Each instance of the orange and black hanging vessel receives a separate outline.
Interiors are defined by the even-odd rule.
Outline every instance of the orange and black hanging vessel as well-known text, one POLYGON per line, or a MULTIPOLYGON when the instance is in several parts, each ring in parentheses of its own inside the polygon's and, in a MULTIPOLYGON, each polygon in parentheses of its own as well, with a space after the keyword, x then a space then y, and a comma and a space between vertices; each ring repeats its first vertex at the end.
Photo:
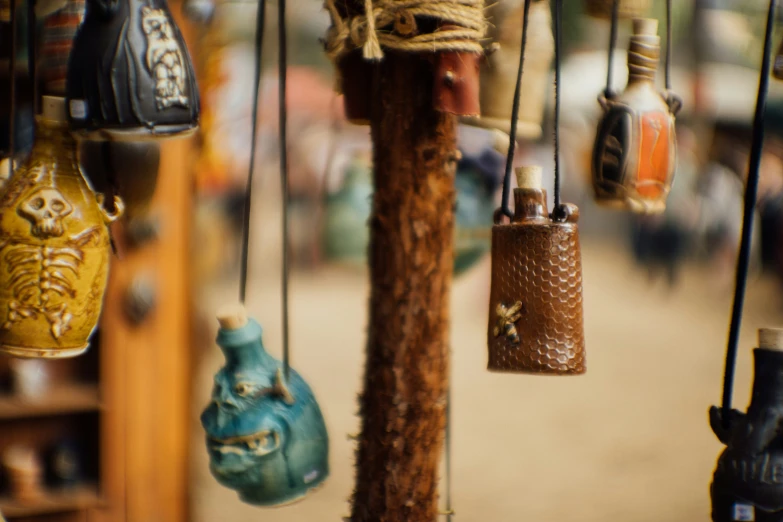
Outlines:
POLYGON ((518 188, 514 189, 515 213, 509 224, 495 223, 492 232, 492 274, 488 332, 489 370, 501 372, 547 374, 581 374, 585 372, 585 347, 583 317, 581 254, 577 221, 580 213, 575 205, 564 204, 550 217, 547 207, 546 191, 541 188, 541 167, 525 167, 517 171, 518 188))
POLYGON ((675 115, 681 103, 674 97, 664 97, 656 88, 654 83, 660 55, 660 38, 657 34, 657 21, 652 19, 635 19, 628 54, 629 81, 624 93, 614 96, 602 95, 599 99, 605 111, 598 128, 593 152, 592 171, 592 183, 596 201, 601 205, 630 210, 638 213, 653 214, 663 212, 675 173, 676 157, 675 115))

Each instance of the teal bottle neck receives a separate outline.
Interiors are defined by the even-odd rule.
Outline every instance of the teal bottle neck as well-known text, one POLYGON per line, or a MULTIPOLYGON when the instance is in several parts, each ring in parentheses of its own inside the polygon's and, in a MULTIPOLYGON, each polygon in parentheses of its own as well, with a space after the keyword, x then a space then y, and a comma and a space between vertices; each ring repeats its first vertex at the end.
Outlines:
POLYGON ((234 370, 255 368, 272 364, 277 361, 265 351, 262 340, 262 326, 250 317, 247 324, 239 329, 229 330, 219 330, 216 341, 225 356, 226 362, 225 367, 234 370))

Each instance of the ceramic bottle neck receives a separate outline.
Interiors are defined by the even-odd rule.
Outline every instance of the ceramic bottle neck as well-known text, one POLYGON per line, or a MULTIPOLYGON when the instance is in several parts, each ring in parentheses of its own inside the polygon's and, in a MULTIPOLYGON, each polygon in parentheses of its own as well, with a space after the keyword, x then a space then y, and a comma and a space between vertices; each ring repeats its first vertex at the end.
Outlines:
POLYGON ((542 221, 548 219, 548 213, 546 193, 545 189, 525 188, 514 188, 515 212, 512 222, 516 223, 532 221, 542 221))
POLYGON ((77 147, 75 139, 72 136, 66 123, 55 122, 38 117, 36 121, 36 134, 31 154, 49 158, 59 163, 64 161, 76 163, 77 159, 76 153, 77 147))
POLYGON ((630 39, 628 54, 629 85, 641 83, 654 83, 659 64, 660 54, 660 37, 656 35, 634 34, 630 39))
POLYGON ((748 408, 748 413, 765 410, 770 407, 779 407, 783 402, 783 352, 775 350, 757 348, 753 350, 754 358, 754 376, 751 402, 748 408))

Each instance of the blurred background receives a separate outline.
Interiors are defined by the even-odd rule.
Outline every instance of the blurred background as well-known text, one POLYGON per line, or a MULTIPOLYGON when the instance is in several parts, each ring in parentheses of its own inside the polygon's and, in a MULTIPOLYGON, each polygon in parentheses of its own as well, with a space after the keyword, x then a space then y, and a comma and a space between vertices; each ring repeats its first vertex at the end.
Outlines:
MULTIPOLYGON (((686 103, 678 119, 678 170, 666 213, 646 218, 595 206, 590 185, 590 159, 600 107, 595 99, 605 86, 609 23, 584 16, 581 2, 565 1, 561 128, 564 200, 580 206, 588 374, 564 379, 491 374, 485 370, 491 212, 497 206, 507 143, 495 132, 462 124, 459 135, 457 248, 451 310, 454 507, 460 521, 588 522, 601 520, 699 522, 709 520, 709 483, 721 446, 708 426, 707 409, 720 400, 726 342, 766 9, 763 0, 674 1, 673 87, 686 103)), ((122 480, 113 480, 129 521, 176 520, 159 514, 155 502, 179 506, 168 511, 193 522, 265 520, 271 522, 338 520, 349 513, 348 501, 353 485, 354 433, 358 432, 357 397, 361 386, 369 290, 365 256, 372 181, 370 129, 345 122, 333 70, 320 42, 330 21, 319 0, 290 1, 288 75, 291 249, 291 349, 293 366, 310 382, 322 407, 331 437, 331 480, 303 503, 269 511, 246 505, 210 476, 199 415, 209 400, 213 376, 224 360, 215 343, 217 307, 237 300, 243 199, 248 168, 251 120, 255 3, 238 0, 192 0, 172 8, 183 20, 202 95, 202 127, 197 137, 160 169, 159 208, 164 218, 174 192, 181 217, 163 223, 178 239, 167 248, 187 249, 177 266, 157 278, 181 282, 162 291, 157 306, 165 311, 167 290, 186 300, 176 325, 156 322, 159 333, 186 325, 188 335, 170 336, 168 344, 124 330, 116 335, 156 344, 149 361, 187 339, 180 358, 155 366, 113 364, 107 378, 122 383, 124 421, 114 422, 110 408, 88 422, 111 423, 113 441, 89 440, 102 449, 94 460, 85 456, 86 475, 110 476, 114 469, 105 456, 122 452, 122 480), (161 494, 151 489, 180 460, 182 488, 161 494), (193 172, 186 184, 167 184, 163 179, 170 172, 193 172), (158 440, 181 428, 168 444, 174 453, 159 449, 158 440), (166 391, 173 380, 187 384, 188 393, 166 391), (135 467, 132 455, 157 456, 135 467)), ((267 350, 279 357, 281 332, 281 189, 279 180, 275 3, 268 7, 250 236, 249 312, 262 323, 267 350)), ((753 247, 753 260, 739 352, 735 407, 748 404, 756 328, 782 326, 783 303, 783 84, 772 81, 753 247)), ((553 168, 552 92, 543 106, 540 136, 521 140, 516 164, 540 164, 550 185, 553 168)), ((629 24, 620 25, 614 76, 616 90, 625 86, 629 24)), ((99 377, 108 360, 98 354, 89 369, 70 372, 88 380, 99 377)), ((0 429, 13 430, 14 413, 0 401, 0 429)), ((664 2, 655 1, 650 15, 661 20, 659 34, 664 34, 664 2)), ((39 510, 31 520, 67 520, 39 510)), ((165 251, 156 251, 143 259, 164 264, 165 251)), ((133 278, 118 267, 122 285, 133 278)), ((551 71, 539 79, 551 87, 551 71)))

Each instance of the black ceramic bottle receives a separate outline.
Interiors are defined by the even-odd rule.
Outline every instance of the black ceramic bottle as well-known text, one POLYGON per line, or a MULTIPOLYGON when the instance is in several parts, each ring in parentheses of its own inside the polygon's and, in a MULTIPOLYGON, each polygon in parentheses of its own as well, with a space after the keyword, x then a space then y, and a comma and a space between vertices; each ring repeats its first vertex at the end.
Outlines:
POLYGON ((714 522, 750 521, 761 522, 783 522, 783 329, 759 329, 759 347, 754 350, 754 378, 751 401, 746 414, 733 409, 728 419, 724 419, 722 410, 714 406, 710 411, 710 421, 712 429, 726 448, 719 458, 711 486, 712 518, 714 522))
POLYGON ((199 115, 199 95, 192 64, 183 38, 171 15, 165 0, 87 0, 85 18, 75 38, 69 61, 66 88, 69 119, 73 130, 80 138, 122 140, 136 140, 168 137, 190 133, 197 128, 199 115))

